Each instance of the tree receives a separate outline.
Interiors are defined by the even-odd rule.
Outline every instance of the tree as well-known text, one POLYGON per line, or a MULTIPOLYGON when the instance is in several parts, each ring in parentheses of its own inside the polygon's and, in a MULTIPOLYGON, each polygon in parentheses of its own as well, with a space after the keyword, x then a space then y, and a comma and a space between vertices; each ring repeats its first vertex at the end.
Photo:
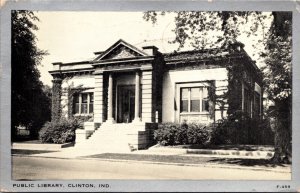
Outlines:
MULTIPOLYGON (((264 78, 265 89, 268 94, 268 98, 274 102, 275 106, 274 110, 271 114, 275 121, 274 127, 275 133, 275 153, 273 159, 274 162, 283 162, 290 159, 291 155, 291 71, 292 21, 292 14, 289 12, 272 12, 268 14, 260 12, 229 12, 225 11, 211 12, 191 12, 181 11, 176 13, 174 21, 175 25, 174 33, 176 38, 171 43, 178 43, 178 51, 188 44, 196 49, 227 46, 231 42, 238 38, 242 34, 247 34, 247 36, 256 36, 256 41, 251 45, 258 50, 256 55, 261 57, 261 62, 265 63, 264 72, 265 80, 264 78), (261 33, 261 36, 257 36, 257 33, 261 33), (272 21, 271 24, 265 21, 272 21), (264 32, 269 30, 269 34, 264 32)), ((151 21, 155 24, 159 16, 158 12, 150 11, 144 13, 143 18, 147 21, 151 21)), ((166 12, 161 12, 160 15, 166 14, 166 12)))
POLYGON ((16 131, 18 126, 23 126, 30 130, 31 137, 37 137, 38 130, 44 123, 44 122, 50 118, 49 101, 50 101, 48 97, 43 91, 43 83, 39 80, 40 74, 37 67, 40 63, 43 56, 47 53, 38 49, 36 45, 36 37, 33 32, 38 29, 34 22, 38 21, 38 18, 30 11, 20 10, 11 12, 11 31, 12 35, 11 40, 11 60, 12 72, 11 95, 11 127, 12 141, 16 140, 16 131))
POLYGON ((275 163, 284 163, 291 162, 291 143, 292 129, 291 125, 292 117, 292 76, 291 72, 292 62, 292 12, 274 12, 273 14, 274 18, 270 30, 266 46, 266 50, 263 54, 265 58, 266 67, 264 68, 265 76, 264 80, 266 85, 265 89, 270 100, 274 102, 274 109, 270 112, 270 116, 273 117, 275 134, 275 153, 273 158, 272 158, 275 163))

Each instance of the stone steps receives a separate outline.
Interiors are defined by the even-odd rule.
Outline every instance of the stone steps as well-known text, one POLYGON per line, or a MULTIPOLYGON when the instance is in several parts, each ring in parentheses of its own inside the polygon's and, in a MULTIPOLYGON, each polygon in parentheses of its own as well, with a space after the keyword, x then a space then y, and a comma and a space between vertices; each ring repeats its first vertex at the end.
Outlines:
POLYGON ((92 149, 101 149, 104 151, 114 152, 115 151, 129 152, 137 148, 133 146, 137 146, 138 140, 142 140, 142 136, 138 135, 138 131, 130 124, 116 124, 106 125, 104 124, 99 128, 85 141, 81 143, 75 145, 76 148, 82 148, 91 150, 92 149))
POLYGON ((118 151, 125 152, 129 152, 135 149, 142 149, 146 148, 149 143, 149 129, 150 128, 146 129, 148 123, 149 128, 149 123, 140 122, 121 124, 104 123, 92 133, 93 134, 84 140, 80 141, 75 144, 75 148, 79 148, 89 150, 93 149, 98 152, 102 151, 107 152, 114 152, 118 151))

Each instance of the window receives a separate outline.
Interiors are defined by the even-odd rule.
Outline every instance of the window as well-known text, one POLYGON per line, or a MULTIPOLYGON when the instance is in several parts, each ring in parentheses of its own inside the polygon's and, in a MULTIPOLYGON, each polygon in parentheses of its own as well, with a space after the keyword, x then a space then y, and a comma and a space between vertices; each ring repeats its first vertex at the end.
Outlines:
POLYGON ((81 93, 74 95, 74 99, 73 112, 75 114, 88 114, 93 113, 93 93, 81 93))
POLYGON ((248 114, 250 117, 251 113, 251 102, 250 93, 248 89, 244 89, 244 112, 248 114))
POLYGON ((181 112, 188 112, 188 103, 189 97, 188 99, 189 90, 186 88, 182 88, 181 91, 181 112))
POLYGON ((200 88, 190 88, 190 111, 193 112, 200 112, 200 88))
POLYGON ((79 95, 75 95, 74 98, 74 114, 79 114, 80 113, 79 108, 80 103, 79 102, 79 95))
POLYGON ((260 114, 260 95, 256 92, 255 91, 254 98, 254 106, 253 104, 254 108, 254 112, 253 113, 255 117, 258 117, 260 114))
POLYGON ((88 94, 86 93, 82 94, 81 95, 82 99, 81 106, 81 113, 83 114, 87 114, 88 109, 87 108, 88 99, 86 98, 88 98, 88 94))
POLYGON ((89 112, 92 113, 93 113, 93 106, 94 100, 93 93, 90 93, 90 97, 89 106, 89 112))
POLYGON ((202 101, 202 111, 209 111, 209 102, 208 93, 208 89, 207 88, 203 88, 202 101))
POLYGON ((208 112, 209 110, 208 87, 192 87, 190 88, 181 88, 180 91, 180 112, 183 113, 187 113, 192 112, 190 113, 197 112, 208 112))

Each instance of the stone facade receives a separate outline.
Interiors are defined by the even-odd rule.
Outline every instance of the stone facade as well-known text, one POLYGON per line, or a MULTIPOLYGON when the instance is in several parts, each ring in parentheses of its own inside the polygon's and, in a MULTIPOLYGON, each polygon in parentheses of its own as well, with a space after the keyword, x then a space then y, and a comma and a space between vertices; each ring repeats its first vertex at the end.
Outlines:
POLYGON ((56 109, 63 109, 68 115, 79 116, 90 116, 94 117, 84 124, 84 130, 76 130, 76 144, 85 147, 93 147, 101 144, 96 141, 119 140, 128 149, 137 149, 146 148, 151 142, 151 137, 156 124, 162 122, 180 122, 184 121, 199 122, 209 124, 227 116, 229 109, 249 111, 251 116, 261 114, 262 102, 261 76, 258 69, 253 61, 249 57, 240 44, 228 48, 181 52, 166 54, 160 53, 156 47, 150 46, 139 49, 120 39, 104 52, 97 52, 94 60, 71 63, 54 63, 54 70, 49 72, 53 75, 53 119, 63 115, 56 109), (61 92, 68 87, 69 91, 76 88, 79 93, 74 100, 67 93, 61 92), (234 93, 235 99, 221 99, 229 92, 234 93), (67 108, 59 108, 67 105, 63 103, 69 103, 67 108), (235 102, 231 105, 230 100, 235 102), (233 69, 237 68, 239 73, 233 69))

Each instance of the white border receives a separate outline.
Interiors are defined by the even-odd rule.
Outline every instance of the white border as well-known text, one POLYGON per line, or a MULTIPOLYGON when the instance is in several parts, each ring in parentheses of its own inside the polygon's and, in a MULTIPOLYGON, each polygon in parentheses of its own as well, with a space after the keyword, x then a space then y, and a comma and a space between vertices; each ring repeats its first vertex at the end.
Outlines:
MULTIPOLYGON (((211 181, 207 180, 192 181, 186 180, 182 181, 178 180, 114 180, 92 180, 87 182, 94 183, 110 183, 110 189, 97 189, 96 191, 113 192, 139 192, 143 191, 152 192, 162 191, 169 192, 200 192, 204 191, 208 192, 221 191, 256 191, 267 192, 290 191, 300 191, 299 165, 300 167, 299 152, 300 140, 299 129, 300 121, 294 117, 299 117, 300 106, 299 99, 299 81, 300 73, 299 69, 300 45, 299 39, 300 29, 300 25, 299 2, 291 1, 220 1, 216 2, 211 0, 207 1, 108 1, 86 1, 82 0, 74 1, 69 0, 61 1, 58 0, 54 1, 47 0, 33 1, 27 1, 7 2, 1 9, 1 72, 1 93, 0 97, 1 103, 1 111, 0 124, 1 132, 0 137, 1 141, 1 159, 0 163, 1 183, 1 191, 33 192, 38 191, 70 191, 74 192, 79 191, 83 192, 95 191, 94 189, 65 189, 54 188, 50 189, 30 188, 12 188, 11 171, 10 114, 11 107, 10 90, 11 81, 10 78, 11 71, 10 64, 10 11, 16 9, 25 9, 45 11, 134 11, 157 10, 195 10, 204 11, 208 10, 245 11, 293 11, 293 125, 293 150, 292 181, 247 181, 215 180, 211 181), (276 189, 277 185, 290 185, 291 189, 276 189)), ((69 183, 75 181, 43 181, 43 183, 69 183)), ((31 183, 36 184, 40 181, 26 181, 26 183, 31 183)), ((76 183, 88 181, 76 180, 76 183)))

